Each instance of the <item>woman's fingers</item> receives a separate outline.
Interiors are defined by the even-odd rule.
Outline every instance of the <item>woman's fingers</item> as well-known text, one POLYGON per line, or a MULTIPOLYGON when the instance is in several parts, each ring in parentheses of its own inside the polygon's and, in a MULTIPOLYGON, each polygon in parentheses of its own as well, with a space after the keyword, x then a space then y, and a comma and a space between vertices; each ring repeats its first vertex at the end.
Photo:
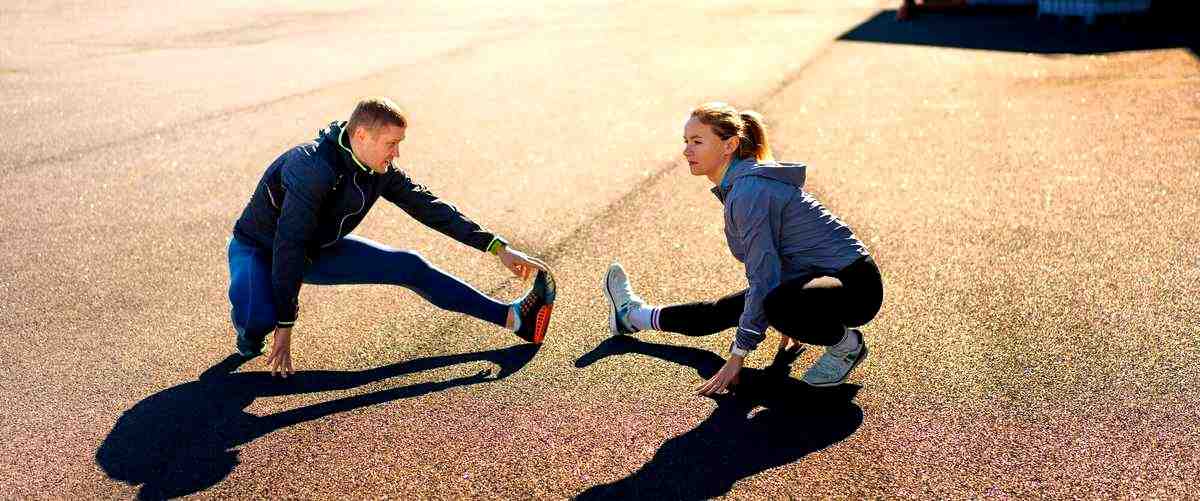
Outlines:
POLYGON ((698 389, 698 394, 702 395, 709 396, 719 392, 725 388, 726 384, 724 380, 723 373, 719 372, 715 375, 698 389))

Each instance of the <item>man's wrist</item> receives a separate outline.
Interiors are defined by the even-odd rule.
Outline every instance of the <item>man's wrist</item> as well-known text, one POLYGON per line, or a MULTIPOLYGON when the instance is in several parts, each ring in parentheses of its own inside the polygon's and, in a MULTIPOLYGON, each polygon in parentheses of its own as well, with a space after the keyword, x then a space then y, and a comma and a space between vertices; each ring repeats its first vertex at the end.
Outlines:
POLYGON ((498 236, 495 236, 488 246, 486 252, 490 253, 494 255, 499 255, 508 245, 507 241, 502 238, 498 236))

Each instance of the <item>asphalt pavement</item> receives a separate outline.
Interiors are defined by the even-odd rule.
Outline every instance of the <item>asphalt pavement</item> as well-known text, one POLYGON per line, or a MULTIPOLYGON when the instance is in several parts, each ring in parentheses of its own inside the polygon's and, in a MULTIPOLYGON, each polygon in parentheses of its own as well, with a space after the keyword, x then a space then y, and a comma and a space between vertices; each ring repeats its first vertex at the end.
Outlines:
MULTIPOLYGON (((1 427, 0 496, 8 498, 252 498, 887 497, 1188 498, 1200 477, 1200 298, 1200 61, 1195 42, 1110 22, 1094 29, 1000 13, 927 15, 900 25, 886 1, 508 4, 480 2, 263 2, 254 7, 221 0, 200 5, 143 2, 14 3, 0 7, 0 235, 0 357, 1 427), (225 248, 230 229, 266 163, 371 95, 390 95, 408 110, 412 121, 398 162, 413 178, 554 268, 560 292, 545 344, 537 348, 481 321, 438 310, 409 291, 381 286, 304 287, 293 346, 298 373, 286 381, 270 379, 260 358, 244 363, 232 354, 225 248), (715 98, 764 113, 778 157, 809 164, 808 188, 866 241, 884 273, 885 307, 865 331, 872 354, 844 386, 817 392, 797 380, 820 351, 810 348, 785 380, 764 377, 776 334, 747 360, 747 387, 735 397, 701 398, 693 390, 721 365, 732 331, 700 339, 651 332, 609 340, 600 281, 609 262, 621 261, 642 297, 659 304, 713 298, 744 287, 743 274, 725 246, 720 205, 681 160, 681 128, 690 107, 715 98)), ((494 260, 422 226, 381 202, 356 233, 414 251, 491 295, 513 300, 523 287, 494 260)))

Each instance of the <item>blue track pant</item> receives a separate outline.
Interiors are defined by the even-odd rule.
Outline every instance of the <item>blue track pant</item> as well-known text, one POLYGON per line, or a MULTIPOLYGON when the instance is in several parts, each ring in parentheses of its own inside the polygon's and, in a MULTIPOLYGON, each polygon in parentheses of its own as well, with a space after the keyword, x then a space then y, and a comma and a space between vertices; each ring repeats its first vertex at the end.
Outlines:
MULTIPOLYGON (((439 308, 463 313, 504 327, 510 305, 494 300, 457 278, 432 265, 417 253, 395 249, 356 235, 348 235, 332 246, 323 249, 308 266, 303 277, 304 284, 328 285, 387 284, 408 288, 439 308)), ((271 251, 245 243, 235 237, 230 240, 228 254, 231 281, 229 290, 232 322, 239 334, 249 339, 262 339, 275 328, 276 320, 271 279, 271 251)))

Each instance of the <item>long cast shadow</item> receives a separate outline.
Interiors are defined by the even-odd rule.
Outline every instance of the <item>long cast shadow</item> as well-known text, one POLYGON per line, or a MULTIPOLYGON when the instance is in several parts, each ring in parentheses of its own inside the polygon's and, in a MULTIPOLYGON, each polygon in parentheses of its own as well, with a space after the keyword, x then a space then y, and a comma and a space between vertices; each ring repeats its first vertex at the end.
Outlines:
MULTIPOLYGON (((710 416, 691 431, 667 441, 649 462, 627 477, 611 483, 594 486, 581 493, 577 499, 626 498, 669 499, 708 499, 726 494, 737 481, 774 467, 791 463, 812 452, 826 448, 849 437, 863 422, 863 412, 853 401, 861 386, 843 385, 830 389, 816 389, 792 378, 766 374, 758 369, 748 368, 741 372, 742 384, 736 394, 717 397, 717 407, 710 416)), ((580 369, 606 357, 627 354, 647 355, 694 368, 702 378, 712 377, 724 363, 724 359, 711 352, 694 348, 643 342, 629 337, 615 337, 608 340, 575 362, 580 369)))
POLYGON ((423 358, 360 371, 300 371, 288 379, 273 378, 268 372, 233 373, 247 360, 234 353, 205 371, 197 380, 169 388, 144 399, 122 414, 95 454, 96 462, 110 478, 133 485, 142 485, 138 497, 145 499, 165 499, 192 494, 217 484, 231 473, 238 462, 237 447, 279 429, 342 412, 399 399, 414 397, 455 387, 504 379, 526 365, 538 352, 538 345, 524 344, 506 348, 474 353, 423 358), (444 381, 428 382, 346 397, 260 417, 243 411, 257 398, 349 389, 396 376, 460 364, 480 361, 495 363, 500 369, 494 374, 489 370, 444 381))
POLYGON ((886 10, 840 36, 840 40, 931 46, 1044 54, 1092 54, 1172 48, 1188 48, 1194 56, 1200 56, 1200 31, 1180 20, 1173 12, 1164 8, 1150 15, 1136 16, 1132 21, 1119 25, 1105 21, 1086 29, 1047 19, 1037 19, 1029 12, 1006 14, 986 9, 979 13, 961 14, 937 13, 921 15, 909 22, 896 22, 894 10, 886 10))

